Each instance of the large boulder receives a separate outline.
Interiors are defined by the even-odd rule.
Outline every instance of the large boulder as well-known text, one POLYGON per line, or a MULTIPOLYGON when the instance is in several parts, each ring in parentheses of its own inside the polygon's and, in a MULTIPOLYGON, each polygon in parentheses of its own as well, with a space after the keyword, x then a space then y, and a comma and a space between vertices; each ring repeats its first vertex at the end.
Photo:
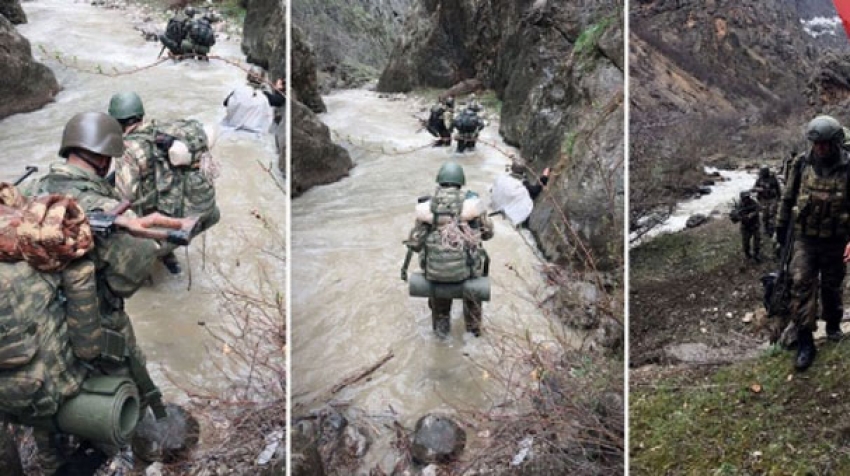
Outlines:
POLYGON ((16 113, 33 111, 52 101, 60 88, 52 71, 44 65, 34 61, 29 41, 18 33, 12 23, 5 16, 0 16, 0 79, 0 119, 16 113))
POLYGON ((178 405, 169 403, 166 407, 167 417, 161 420, 156 420, 151 412, 147 412, 136 428, 132 442, 133 453, 144 461, 151 462, 158 461, 168 463, 182 460, 196 447, 199 440, 200 428, 198 421, 193 415, 178 405))
POLYGON ((23 10, 19 0, 0 0, 0 15, 5 16, 12 24, 20 24, 27 23, 27 19, 24 10, 23 10))
POLYGON ((0 421, 0 474, 7 476, 24 476, 24 473, 16 442, 11 432, 5 422, 0 421))
POLYGON ((292 89, 296 99, 308 107, 314 112, 319 113, 326 111, 326 107, 320 95, 318 86, 315 55, 300 28, 293 26, 292 31, 292 38, 293 44, 292 53, 292 89))
POLYGON ((331 183, 347 175, 353 164, 348 152, 343 148, 331 141, 329 129, 319 120, 317 115, 306 106, 297 101, 292 101, 292 119, 291 144, 292 150, 291 195, 296 196, 316 185, 331 183))

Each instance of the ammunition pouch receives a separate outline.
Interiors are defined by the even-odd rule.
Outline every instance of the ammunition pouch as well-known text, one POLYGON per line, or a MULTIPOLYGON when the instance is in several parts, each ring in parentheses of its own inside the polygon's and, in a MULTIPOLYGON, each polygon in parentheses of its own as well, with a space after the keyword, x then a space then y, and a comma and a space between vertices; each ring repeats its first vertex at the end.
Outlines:
POLYGON ((126 338, 122 333, 109 329, 102 329, 101 353, 100 357, 105 360, 114 363, 122 363, 129 355, 126 338))

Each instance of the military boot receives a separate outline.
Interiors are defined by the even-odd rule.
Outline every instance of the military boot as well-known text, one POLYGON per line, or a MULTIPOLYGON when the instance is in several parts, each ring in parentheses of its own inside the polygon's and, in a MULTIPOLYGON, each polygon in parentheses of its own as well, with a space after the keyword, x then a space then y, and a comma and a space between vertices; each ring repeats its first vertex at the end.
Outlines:
POLYGON ((817 353, 817 350, 814 341, 812 331, 809 329, 801 326, 798 330, 798 350, 795 362, 795 369, 798 371, 804 371, 810 367, 814 361, 817 353))
POLYGON ((826 323, 826 331, 827 339, 834 342, 838 342, 842 340, 843 336, 843 332, 840 327, 841 320, 840 319, 836 320, 828 320, 826 323))
POLYGON ((175 254, 171 252, 161 258, 162 263, 168 270, 172 274, 181 274, 181 268, 175 254))
POLYGON ((450 317, 448 316, 432 314, 432 327, 436 335, 440 338, 444 338, 450 336, 450 317))

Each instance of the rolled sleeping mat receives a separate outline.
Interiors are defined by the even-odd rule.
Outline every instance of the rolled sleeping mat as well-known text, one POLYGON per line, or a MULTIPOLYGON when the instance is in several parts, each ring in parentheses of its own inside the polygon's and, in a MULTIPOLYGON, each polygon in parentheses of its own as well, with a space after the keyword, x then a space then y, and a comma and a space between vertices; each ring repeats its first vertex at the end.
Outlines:
POLYGON ((416 271, 409 276, 409 295, 415 297, 431 297, 445 299, 454 299, 471 298, 480 301, 490 301, 490 281, 488 276, 471 278, 459 283, 443 283, 433 282, 425 279, 424 274, 416 271))
POLYGON ((62 432, 76 435, 91 441, 118 446, 128 445, 139 418, 140 405, 137 387, 130 378, 114 376, 96 376, 88 379, 84 382, 78 395, 65 402, 59 409, 54 419, 57 428, 62 432))

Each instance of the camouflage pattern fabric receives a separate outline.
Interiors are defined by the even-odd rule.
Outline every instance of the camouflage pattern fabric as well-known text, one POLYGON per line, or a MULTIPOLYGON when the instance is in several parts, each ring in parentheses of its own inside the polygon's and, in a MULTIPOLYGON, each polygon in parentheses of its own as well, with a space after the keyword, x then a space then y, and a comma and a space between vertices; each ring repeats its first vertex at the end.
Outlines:
POLYGON ((791 264, 792 280, 790 309, 796 325, 815 331, 817 326, 818 310, 818 277, 820 277, 820 297, 822 301, 823 317, 825 321, 840 321, 843 315, 843 308, 841 299, 842 283, 847 270, 843 260, 844 242, 828 242, 820 240, 799 240, 795 248, 791 264))
MULTIPOLYGON (((450 316, 453 300, 449 299, 429 298, 429 304, 432 314, 432 326, 434 331, 440 333, 447 334, 450 327, 450 316)), ((463 312, 466 330, 473 333, 479 333, 481 329, 482 315, 482 307, 481 303, 473 299, 463 299, 463 312)))
POLYGON ((132 202, 134 211, 143 216, 156 211, 169 216, 181 218, 191 216, 198 216, 201 223, 195 233, 201 233, 218 222, 221 216, 215 201, 214 175, 215 167, 209 149, 208 139, 201 123, 194 120, 184 120, 171 123, 151 122, 143 125, 125 136, 125 154, 115 162, 116 189, 121 197, 132 202), (175 167, 170 164, 167 153, 156 145, 157 134, 165 134, 174 137, 187 145, 192 156, 191 164, 187 167, 175 167))
POLYGON ((0 261, 10 261, 24 259, 32 266, 41 271, 50 272, 59 271, 72 261, 86 254, 94 245, 91 231, 83 211, 73 199, 59 195, 46 195, 28 201, 13 185, 2 183, 0 187, 0 261))
POLYGON ((801 238, 815 238, 847 241, 850 236, 850 178, 850 156, 842 150, 841 156, 835 165, 829 167, 810 164, 812 160, 809 156, 800 156, 790 169, 787 185, 783 194, 777 222, 778 227, 782 228, 790 224, 793 216, 796 235, 801 238))
POLYGON ((742 244, 744 253, 747 257, 751 257, 751 249, 750 244, 752 241, 752 246, 753 256, 759 256, 760 250, 760 244, 759 219, 760 207, 758 202, 751 198, 742 201, 738 210, 738 215, 740 219, 740 229, 742 237, 742 244))

